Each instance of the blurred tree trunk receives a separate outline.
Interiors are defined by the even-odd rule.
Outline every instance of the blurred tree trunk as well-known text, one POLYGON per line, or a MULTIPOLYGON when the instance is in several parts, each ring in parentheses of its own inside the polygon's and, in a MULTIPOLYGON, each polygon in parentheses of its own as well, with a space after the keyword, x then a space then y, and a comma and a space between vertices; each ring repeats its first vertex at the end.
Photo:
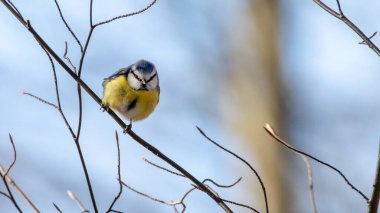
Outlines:
MULTIPOLYGON (((230 33, 229 38, 230 42, 228 71, 225 77, 223 85, 225 85, 222 92, 227 107, 224 111, 225 122, 235 133, 239 135, 244 143, 243 146, 252 153, 250 162, 254 162, 255 168, 257 168, 262 177, 267 190, 270 212, 289 212, 291 200, 291 196, 286 191, 286 183, 281 165, 283 157, 278 145, 265 132, 262 127, 264 123, 268 123, 277 128, 281 123, 280 117, 281 103, 280 93, 281 89, 279 61, 279 23, 278 2, 275 0, 258 0, 254 1, 246 1, 247 5, 237 20, 229 30, 230 33)), ((261 189, 257 181, 253 181, 254 186, 250 187, 255 193, 256 204, 261 206, 255 206, 263 212, 265 208, 261 189)))

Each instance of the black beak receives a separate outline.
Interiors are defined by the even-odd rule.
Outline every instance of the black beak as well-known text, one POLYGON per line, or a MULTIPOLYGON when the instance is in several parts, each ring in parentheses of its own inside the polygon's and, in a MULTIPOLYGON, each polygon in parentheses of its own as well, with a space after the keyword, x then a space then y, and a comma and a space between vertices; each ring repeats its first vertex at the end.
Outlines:
POLYGON ((143 90, 148 91, 147 86, 146 84, 142 84, 141 89, 139 90, 143 90))

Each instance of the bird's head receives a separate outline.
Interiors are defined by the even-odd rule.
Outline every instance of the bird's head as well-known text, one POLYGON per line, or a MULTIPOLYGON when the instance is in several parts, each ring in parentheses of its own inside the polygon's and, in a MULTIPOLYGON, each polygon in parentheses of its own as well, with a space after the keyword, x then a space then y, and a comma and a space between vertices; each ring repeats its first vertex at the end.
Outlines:
POLYGON ((135 90, 143 90, 147 91, 156 90, 158 87, 158 78, 157 71, 155 67, 152 63, 145 60, 140 60, 135 63, 136 64, 131 65, 130 69, 127 75, 128 83, 131 88, 135 90))

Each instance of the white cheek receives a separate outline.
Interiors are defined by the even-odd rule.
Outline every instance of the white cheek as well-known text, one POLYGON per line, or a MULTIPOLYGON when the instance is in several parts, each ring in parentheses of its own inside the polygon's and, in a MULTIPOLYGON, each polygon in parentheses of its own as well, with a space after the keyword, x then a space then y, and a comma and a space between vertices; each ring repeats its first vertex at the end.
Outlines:
POLYGON ((139 81, 135 78, 131 76, 128 78, 128 83, 131 88, 137 90, 141 87, 141 82, 139 81))
POLYGON ((153 90, 157 88, 158 84, 158 80, 156 76, 155 78, 150 81, 147 85, 147 89, 149 90, 153 90))

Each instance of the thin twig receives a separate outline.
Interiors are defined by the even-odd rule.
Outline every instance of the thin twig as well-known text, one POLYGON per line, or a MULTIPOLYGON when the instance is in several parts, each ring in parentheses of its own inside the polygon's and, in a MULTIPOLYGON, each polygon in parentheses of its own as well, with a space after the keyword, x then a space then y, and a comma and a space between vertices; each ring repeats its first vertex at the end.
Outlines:
POLYGON ((80 79, 81 74, 84 61, 85 56, 91 39, 93 32, 95 28, 96 27, 91 27, 88 33, 85 44, 84 49, 82 53, 79 61, 78 76, 80 79))
POLYGON ((118 134, 116 130, 115 129, 115 133, 117 148, 117 161, 118 175, 119 191, 117 195, 114 199, 107 211, 107 212, 111 212, 113 207, 116 202, 120 197, 122 193, 123 188, 122 185, 121 178, 120 155, 120 150, 118 134))
MULTIPOLYGON (((86 181, 95 213, 98 213, 95 197, 93 192, 91 183, 87 169, 82 151, 80 145, 78 135, 75 134, 72 129, 63 111, 61 106, 58 86, 58 82, 54 63, 51 56, 50 55, 48 49, 50 49, 51 50, 43 40, 39 37, 37 33, 32 33, 34 37, 37 41, 46 54, 51 64, 54 78, 54 82, 58 106, 58 110, 60 113, 73 139, 77 149, 80 159, 83 171, 85 175, 86 181)), ((82 106, 81 104, 82 102, 79 84, 78 85, 78 92, 79 98, 80 112, 78 128, 78 134, 79 134, 81 127, 81 118, 82 118, 81 114, 82 110, 81 111, 82 106)), ((27 21, 26 26, 29 31, 34 31, 29 21, 27 21)), ((60 60, 60 65, 62 63, 72 72, 63 61, 59 58, 55 52, 54 51, 53 57, 58 57, 60 60)))
POLYGON ((141 159, 143 160, 149 164, 155 167, 170 173, 178 176, 185 177, 185 176, 181 174, 168 169, 164 167, 158 165, 149 161, 148 159, 144 158, 141 159))
POLYGON ((259 213, 259 211, 258 211, 252 207, 247 205, 243 204, 228 200, 224 199, 222 199, 223 201, 229 203, 242 207, 247 208, 257 213, 259 213))
POLYGON ((11 0, 7 0, 8 2, 13 8, 22 19, 23 19, 22 15, 17 8, 12 2, 11 0))
MULTIPOLYGON (((11 6, 4 0, 0 0, 6 7, 14 16, 36 39, 39 44, 43 46, 60 65, 75 81, 81 85, 81 86, 94 100, 100 106, 102 103, 101 99, 95 94, 91 88, 76 75, 74 71, 70 69, 67 65, 51 48, 41 37, 28 22, 23 20, 11 6)), ((157 156, 172 166, 187 177, 194 183, 198 186, 211 198, 222 208, 227 212, 233 212, 221 199, 208 189, 208 188, 192 175, 172 160, 146 141, 144 140, 132 131, 126 133, 131 137, 138 143, 157 156)), ((127 126, 120 117, 115 114, 112 110, 108 110, 107 112, 123 130, 127 127, 127 126)))
POLYGON ((8 193, 8 195, 11 201, 15 207, 20 213, 22 212, 15 199, 12 192, 9 187, 7 180, 8 176, 9 178, 8 174, 7 176, 3 175, 5 174, 5 172, 0 164, 0 170, 1 174, 0 177, 1 177, 4 184, 8 193))
MULTIPOLYGON (((66 126, 68 129, 70 133, 73 138, 76 138, 76 136, 71 127, 62 109, 61 105, 59 92, 58 83, 55 67, 54 63, 50 55, 46 49, 39 43, 41 47, 44 51, 48 58, 51 65, 52 70, 54 79, 55 93, 56 93, 57 105, 51 103, 44 100, 43 99, 28 93, 24 93, 31 96, 44 103, 52 106, 56 108, 59 112, 61 116, 64 121, 66 126)), ((28 21, 28 26, 31 27, 30 23, 28 21)), ((35 36, 36 40, 38 39, 35 36)))
POLYGON ((349 186, 366 200, 367 203, 369 201, 368 197, 351 183, 341 171, 327 163, 324 162, 315 157, 297 149, 290 146, 282 139, 277 135, 269 124, 265 124, 264 129, 277 141, 289 149, 308 157, 313 160, 319 163, 328 167, 338 173, 345 181, 349 186))
POLYGON ((375 176, 371 198, 368 205, 368 213, 377 213, 378 211, 379 202, 380 198, 380 142, 379 144, 378 159, 377 164, 376 175, 375 176))
POLYGON ((340 2, 341 1, 337 0, 336 1, 340 15, 343 16, 344 16, 343 12, 341 8, 340 2))
POLYGON ((83 110, 82 95, 81 88, 79 84, 77 84, 78 103, 79 112, 78 113, 78 124, 76 136, 79 141, 80 134, 81 132, 82 122, 83 110))
MULTIPOLYGON (((12 162, 6 170, 6 171, 3 169, 1 165, 0 166, 0 177, 1 177, 5 187, 8 193, 8 195, 11 201, 15 207, 19 212, 22 212, 14 197, 12 192, 9 187, 7 180, 12 184, 13 183, 8 180, 11 180, 8 174, 10 170, 13 166, 16 160, 16 156, 14 153, 14 158, 12 162)), ((16 150, 14 146, 13 140, 10 134, 9 133, 10 141, 11 145, 12 144, 13 151, 15 154, 16 150)))
POLYGON ((171 206, 175 205, 175 203, 171 202, 167 202, 151 196, 141 192, 133 188, 125 183, 126 182, 121 181, 122 184, 126 187, 132 191, 136 193, 152 200, 166 205, 171 206))
POLYGON ((90 0, 90 27, 93 28, 94 27, 93 24, 93 14, 92 16, 93 10, 93 0, 90 0))
POLYGON ((184 202, 186 198, 187 198, 190 193, 196 189, 197 189, 197 187, 193 187, 187 191, 177 203, 179 203, 173 206, 173 207, 176 212, 178 212, 177 208, 176 207, 177 205, 181 205, 182 206, 182 210, 181 213, 184 213, 186 210, 186 206, 184 202))
MULTIPOLYGON (((83 109, 82 102, 82 98, 81 87, 78 81, 77 85, 78 103, 79 110, 78 115, 78 124, 77 133, 76 135, 79 140, 81 130, 83 109)), ((92 34, 95 27, 91 26, 91 27, 88 34, 84 48, 84 49, 82 52, 81 57, 79 63, 78 73, 78 78, 82 77, 81 76, 84 60, 90 40, 91 40, 92 34)), ((91 0, 91 4, 92 6, 92 2, 91 0)))
POLYGON ((0 194, 6 197, 12 201, 11 197, 7 194, 4 192, 0 191, 0 194))
MULTIPOLYGON (((10 133, 9 136, 9 140, 12 146, 13 154, 13 159, 11 163, 5 171, 4 170, 2 166, 0 164, 0 176, 1 176, 8 191, 9 195, 8 197, 10 198, 12 202, 13 202, 16 202, 11 192, 8 186, 7 181, 12 185, 21 196, 34 210, 34 211, 38 213, 39 211, 36 207, 22 191, 9 176, 9 173, 10 171, 13 167, 17 159, 17 153, 15 145, 12 137, 10 133)), ((14 203, 15 205, 16 206, 18 205, 15 203, 14 203)), ((19 210, 22 211, 21 210, 16 207, 19 210)))
POLYGON ((308 181, 308 186, 309 196, 312 207, 314 213, 317 213, 317 209, 315 199, 314 188, 313 179, 312 168, 309 161, 307 157, 298 153, 296 154, 299 154, 301 158, 302 158, 305 163, 307 169, 308 181))
POLYGON ((125 18, 131 16, 137 15, 144 12, 154 5, 155 4, 157 0, 153 0, 149 5, 144 8, 140 10, 135 12, 122 15, 115 17, 105 21, 100 22, 94 25, 94 27, 95 27, 105 24, 109 23, 118 19, 125 18))
POLYGON ((58 212, 62 213, 61 209, 53 202, 54 207, 55 207, 58 212))
POLYGON ((337 18, 343 22, 348 26, 358 35, 362 38, 362 39, 367 45, 370 48, 379 56, 380 56, 380 50, 358 27, 350 20, 344 15, 342 10, 340 4, 339 0, 335 0, 337 1, 339 13, 334 10, 325 4, 320 0, 313 0, 315 3, 327 12, 337 18))
POLYGON ((211 179, 208 178, 203 181, 204 182, 210 182, 217 186, 217 187, 224 188, 230 188, 234 186, 240 182, 242 178, 241 176, 240 178, 239 178, 233 183, 229 185, 222 185, 217 183, 211 179))
POLYGON ((204 132, 202 132, 204 131, 197 126, 196 127, 201 134, 209 141, 224 151, 232 155, 237 158, 248 166, 254 173, 258 179, 260 183, 263 193, 265 201, 266 211, 266 213, 269 213, 268 201, 265 187, 263 182, 259 174, 258 173, 248 162, 238 155, 222 146, 207 136, 204 132))
POLYGON ((70 27, 64 17, 60 7, 57 0, 54 0, 60 15, 60 16, 66 27, 71 34, 73 36, 80 48, 81 52, 83 52, 83 47, 81 43, 76 35, 70 27))
POLYGON ((110 212, 120 213, 124 213, 123 212, 115 210, 111 210, 110 212))
POLYGON ((13 139, 10 133, 9 136, 9 140, 12 146, 13 154, 13 159, 11 163, 8 167, 6 171, 3 175, 3 176, 7 176, 10 170, 11 170, 15 163, 17 159, 17 154, 14 142, 13 143, 13 139))
MULTIPOLYGON (((368 38, 371 39, 375 36, 377 35, 377 31, 376 31, 368 38)), ((360 44, 365 44, 366 46, 366 42, 364 40, 360 42, 358 43, 360 44)))
POLYGON ((67 193, 70 198, 78 204, 76 205, 78 205, 82 212, 88 212, 90 211, 86 209, 83 205, 81 201, 69 190, 68 189, 67 193))
MULTIPOLYGON (((95 213, 99 212, 98 211, 96 204, 95 196, 93 191, 92 188, 90 177, 88 174, 87 168, 84 159, 81 147, 80 147, 78 134, 79 134, 81 127, 81 122, 82 118, 81 114, 82 110, 82 100, 79 85, 78 83, 79 106, 80 110, 79 111, 80 114, 79 119, 78 129, 77 136, 74 132, 65 115, 62 110, 60 98, 59 93, 57 75, 54 63, 48 51, 43 44, 44 43, 39 42, 39 37, 33 34, 35 38, 45 52, 51 64, 52 69, 54 78, 54 83, 57 100, 58 106, 58 110, 66 125, 73 139, 78 152, 82 167, 84 174, 85 174, 87 186, 90 194, 92 204, 94 208, 95 213)), ((32 29, 32 27, 29 21, 27 23, 28 29, 32 29)))
POLYGON ((65 51, 63 56, 64 60, 65 58, 69 64, 74 71, 76 72, 76 68, 69 57, 67 55, 68 52, 68 48, 67 41, 65 41, 65 51))
MULTIPOLYGON (((297 155, 303 160, 305 164, 307 169, 308 181, 308 186, 309 196, 313 211, 315 213, 317 212, 316 204, 315 199, 314 191, 313 187, 313 183, 312 168, 308 159, 307 156, 298 152, 293 150, 294 149, 294 147, 290 145, 290 144, 283 140, 282 140, 287 146, 288 147, 292 147, 293 149, 289 149, 292 151, 297 155)), ((269 125, 265 125, 264 129, 269 129, 266 131, 272 131, 274 135, 275 134, 273 129, 269 125)), ((277 136, 278 138, 278 135, 277 136)))
MULTIPOLYGON (((6 179, 20 195, 33 209, 34 211, 38 213, 39 211, 37 207, 34 204, 26 195, 21 189, 9 175, 4 176, 5 172, 4 168, 0 165, 0 176, 6 179)), ((21 210, 20 211, 21 213, 21 210)))
POLYGON ((23 91, 21 91, 21 94, 27 95, 43 103, 53 107, 57 109, 58 109, 58 106, 41 98, 30 93, 23 91))

